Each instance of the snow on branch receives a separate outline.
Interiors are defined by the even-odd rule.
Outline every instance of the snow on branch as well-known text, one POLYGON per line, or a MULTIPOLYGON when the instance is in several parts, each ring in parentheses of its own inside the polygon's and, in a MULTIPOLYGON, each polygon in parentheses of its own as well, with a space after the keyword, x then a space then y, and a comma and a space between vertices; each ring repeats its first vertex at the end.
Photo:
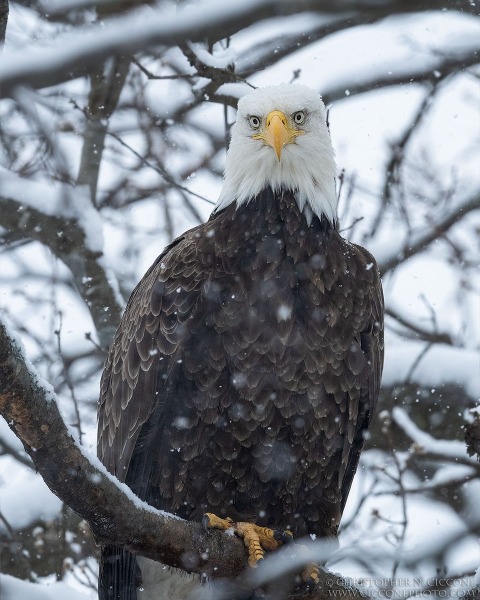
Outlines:
MULTIPOLYGON (((136 497, 127 486, 117 481, 99 462, 79 445, 61 418, 52 388, 36 372, 25 356, 24 350, 4 322, 0 319, 0 412, 14 433, 19 437, 37 469, 50 489, 63 501, 89 523, 96 541, 100 543, 115 543, 144 556, 187 571, 210 576, 215 579, 229 578, 228 594, 234 589, 249 590, 269 580, 274 555, 263 568, 245 573, 246 554, 241 540, 219 531, 205 531, 201 524, 185 521, 167 513, 156 510, 136 497), (243 573, 237 583, 231 580, 243 573)), ((319 586, 294 597, 300 600, 319 600, 331 596, 357 599, 366 598, 357 589, 344 586, 343 579, 325 571, 321 571, 319 586)), ((293 544, 286 547, 281 555, 290 568, 299 568, 311 559, 312 553, 298 555, 293 544)), ((281 574, 285 575, 285 562, 282 561, 281 574)))
POLYGON ((419 429, 409 416, 406 411, 399 407, 394 407, 392 411, 392 417, 395 422, 417 446, 422 452, 443 458, 449 458, 461 463, 477 468, 479 463, 473 459, 468 458, 465 443, 457 440, 438 440, 434 438, 429 434, 419 429))
POLYGON ((470 420, 465 427, 465 438, 467 446, 467 453, 471 456, 476 456, 477 461, 480 462, 480 407, 478 406, 470 411, 470 420))
POLYGON ((80 187, 73 192, 65 187, 55 187, 43 183, 27 180, 2 169, 0 181, 0 225, 12 232, 20 239, 30 239, 40 242, 50 249, 72 272, 75 284, 88 306, 102 347, 107 347, 113 336, 119 321, 123 303, 109 277, 102 261, 102 225, 98 214, 80 187))
POLYGON ((28 180, 0 167, 0 195, 5 198, 17 199, 25 209, 32 209, 39 213, 50 216, 55 216, 67 220, 75 220, 78 227, 82 227, 85 238, 84 242, 87 248, 93 252, 101 252, 103 246, 102 225, 98 214, 84 193, 81 187, 74 190, 65 186, 53 186, 49 184, 28 180))
POLYGON ((391 387, 411 382, 424 388, 435 388, 445 385, 452 385, 459 388, 474 401, 480 396, 480 373, 478 367, 480 356, 479 350, 445 344, 438 341, 429 340, 420 345, 414 341, 406 341, 401 344, 391 348, 386 358, 382 382, 385 387, 391 387))
POLYGON ((464 70, 480 62, 480 45, 477 40, 472 41, 472 47, 460 50, 456 56, 443 56, 433 53, 430 57, 419 60, 417 64, 399 64, 391 67, 393 72, 385 73, 374 71, 358 77, 357 82, 338 82, 322 90, 322 97, 326 105, 346 98, 345 90, 348 86, 348 97, 387 87, 416 83, 435 83, 439 80, 436 73, 440 72, 443 77, 451 73, 464 70))
MULTIPOLYGON (((285 16, 303 11, 315 11, 353 17, 359 12, 372 19, 377 19, 397 13, 444 9, 444 2, 440 0, 425 1, 420 5, 412 0, 362 0, 303 0, 299 3, 288 0, 239 0, 226 3, 218 0, 212 0, 187 8, 180 14, 169 15, 148 7, 137 8, 122 16, 104 20, 100 23, 60 36, 50 47, 40 48, 32 55, 31 48, 1 59, 0 64, 1 97, 10 97, 19 85, 27 85, 37 88, 48 87, 87 74, 91 66, 112 55, 120 53, 134 53, 154 45, 169 47, 184 44, 186 40, 197 42, 207 38, 212 42, 222 39, 252 24, 273 16, 285 16)), ((474 13, 476 9, 467 2, 457 8, 463 12, 474 13)))

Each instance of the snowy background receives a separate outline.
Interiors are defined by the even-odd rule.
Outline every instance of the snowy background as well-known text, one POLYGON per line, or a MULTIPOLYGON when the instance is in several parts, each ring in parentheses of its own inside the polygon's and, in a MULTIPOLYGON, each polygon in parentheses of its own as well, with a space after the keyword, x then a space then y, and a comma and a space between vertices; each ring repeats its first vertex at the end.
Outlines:
MULTIPOLYGON (((344 236, 366 246, 376 257, 382 273, 387 308, 385 372, 378 415, 345 511, 339 549, 328 566, 372 590, 391 586, 399 590, 467 589, 480 563, 480 464, 467 455, 462 429, 480 395, 480 25, 473 10, 439 10, 402 14, 391 1, 392 11, 310 12, 249 19, 222 30, 221 19, 238 9, 269 3, 162 2, 138 8, 124 16, 114 2, 96 11, 89 6, 65 10, 71 3, 11 2, 5 45, 0 65, 0 310, 22 339, 31 360, 58 394, 65 422, 77 428, 82 443, 95 453, 97 391, 104 353, 131 289, 170 239, 207 218, 221 190, 226 145, 237 99, 254 87, 292 81, 318 89, 327 104, 338 169, 341 227, 344 236), (196 30, 209 20, 213 23, 207 42, 196 30)), ((84 524, 49 491, 5 422, 0 420, 0 522, 2 599, 96 598, 96 550, 84 524)))

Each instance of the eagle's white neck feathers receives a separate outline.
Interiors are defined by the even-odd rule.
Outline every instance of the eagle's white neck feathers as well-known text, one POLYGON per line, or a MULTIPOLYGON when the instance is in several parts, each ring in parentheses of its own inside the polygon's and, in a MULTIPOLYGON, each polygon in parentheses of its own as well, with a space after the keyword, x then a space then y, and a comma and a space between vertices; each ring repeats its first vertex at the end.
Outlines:
POLYGON ((293 192, 299 207, 310 224, 313 213, 320 218, 325 217, 333 224, 337 215, 337 197, 335 187, 335 171, 334 152, 326 124, 325 107, 317 92, 304 86, 283 84, 276 86, 258 89, 239 100, 237 120, 232 129, 232 136, 227 156, 224 185, 215 209, 215 213, 236 201, 237 207, 253 200, 264 188, 271 187, 274 192, 284 189, 293 192), (305 121, 299 128, 305 132, 294 139, 294 143, 284 145, 279 161, 272 147, 252 137, 256 133, 250 125, 250 116, 256 116, 263 119, 273 110, 280 110, 288 117, 299 111, 305 111, 305 121))

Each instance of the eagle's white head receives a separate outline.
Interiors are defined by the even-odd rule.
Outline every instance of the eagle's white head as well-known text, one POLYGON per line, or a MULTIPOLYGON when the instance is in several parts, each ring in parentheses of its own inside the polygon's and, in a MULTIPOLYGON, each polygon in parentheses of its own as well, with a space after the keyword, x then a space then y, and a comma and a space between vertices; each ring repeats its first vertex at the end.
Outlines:
POLYGON ((320 218, 325 217, 333 224, 337 214, 337 197, 335 187, 335 171, 334 152, 326 122, 325 107, 318 93, 304 86, 288 84, 256 89, 239 100, 237 119, 232 129, 232 136, 227 156, 224 185, 215 209, 217 211, 236 201, 237 206, 252 201, 264 188, 271 187, 274 192, 284 189, 293 191, 299 207, 310 224, 313 213, 320 218))

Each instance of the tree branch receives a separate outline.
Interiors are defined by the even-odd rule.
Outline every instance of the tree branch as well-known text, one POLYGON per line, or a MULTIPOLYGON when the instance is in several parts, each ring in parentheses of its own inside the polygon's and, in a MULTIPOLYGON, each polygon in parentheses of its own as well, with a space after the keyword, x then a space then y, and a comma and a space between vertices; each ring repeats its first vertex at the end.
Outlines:
POLYGON ((6 30, 9 12, 9 4, 8 0, 0 0, 0 47, 4 45, 6 30))
POLYGON ((75 218, 61 217, 46 214, 11 197, 2 193, 0 188, 0 202, 1 226, 15 233, 17 239, 30 239, 40 242, 50 249, 71 271, 77 288, 88 307, 95 325, 101 346, 107 348, 113 337, 123 309, 103 267, 101 260, 101 253, 92 250, 86 245, 85 233, 75 218))
POLYGON ((32 470, 33 466, 31 461, 29 458, 24 456, 24 455, 2 438, 0 438, 0 455, 7 454, 13 457, 17 461, 25 467, 32 470))
MULTIPOLYGON (((370 237, 374 236, 387 208, 391 202, 392 194, 394 187, 398 186, 403 163, 405 159, 407 146, 417 130, 420 124, 428 113, 432 103, 433 99, 439 88, 440 81, 427 87, 423 101, 419 105, 413 118, 404 131, 396 141, 391 144, 391 151, 390 158, 385 169, 385 176, 382 193, 380 197, 381 201, 369 232, 370 237)), ((441 76, 442 82, 445 76, 441 76)))
MULTIPOLYGON (((215 579, 224 578, 232 579, 244 572, 246 563, 245 551, 241 540, 218 531, 205 531, 199 523, 188 522, 154 509, 134 496, 127 486, 118 482, 96 459, 87 455, 77 443, 61 418, 53 392, 28 363, 21 348, 0 319, 0 412, 12 430, 21 440, 25 449, 50 489, 69 506, 89 523, 97 542, 118 544, 134 552, 165 564, 198 574, 206 574, 215 579)), ((365 597, 359 592, 345 586, 339 577, 322 571, 320 587, 295 597, 305 600, 320 600, 331 596, 334 590, 338 590, 335 596, 360 599, 365 597)), ((248 571, 240 580, 241 588, 257 585, 267 574, 259 568, 252 577, 248 571)))
POLYGON ((118 543, 135 552, 180 568, 185 568, 185 556, 190 556, 189 571, 210 573, 210 565, 215 564, 223 576, 237 575, 245 565, 245 555, 241 541, 216 531, 206 534, 198 523, 190 523, 153 509, 133 496, 127 487, 122 485, 91 457, 87 458, 75 441, 61 418, 53 393, 43 381, 28 367, 22 350, 0 320, 0 411, 13 431, 20 439, 49 488, 89 523, 96 540, 105 543, 118 543), (209 557, 207 562, 201 555, 208 549, 209 557))
POLYGON ((108 125, 108 121, 112 115, 116 107, 127 77, 130 65, 130 56, 116 56, 111 63, 101 64, 92 69, 90 76, 91 85, 86 112, 87 117, 85 127, 78 182, 89 186, 92 202, 97 206, 97 187, 98 179, 108 125))
MULTIPOLYGON (((387 307, 385 310, 385 315, 395 319, 398 323, 412 332, 408 337, 412 339, 420 339, 432 343, 439 343, 443 344, 454 345, 454 341, 448 332, 443 332, 433 331, 426 328, 422 327, 417 323, 400 314, 392 308, 387 307)), ((407 337, 404 332, 400 333, 403 337, 407 337)))
POLYGON ((389 271, 393 270, 409 258, 423 250, 433 242, 441 237, 454 225, 470 212, 480 209, 480 193, 476 193, 457 206, 448 214, 436 222, 434 222, 419 232, 414 233, 406 243, 402 249, 397 250, 389 257, 377 262, 382 276, 389 271))
POLYGON ((475 456, 480 463, 480 415, 477 410, 474 409, 471 411, 472 415, 472 421, 465 424, 465 439, 467 446, 467 453, 471 456, 475 456))
POLYGON ((338 32, 361 25, 374 23, 376 19, 362 13, 354 17, 349 15, 345 18, 334 20, 327 23, 321 23, 316 27, 306 33, 300 33, 276 35, 270 39, 264 40, 246 50, 240 54, 235 64, 237 75, 246 78, 277 63, 284 58, 299 50, 303 50, 310 45, 338 32))
MULTIPOLYGON (((252 0, 225 4, 220 11, 217 2, 207 2, 182 11, 182 17, 158 14, 150 9, 132 11, 124 16, 108 20, 99 25, 84 28, 75 34, 69 32, 68 39, 62 38, 52 47, 39 49, 33 56, 30 48, 0 62, 1 97, 10 97, 19 84, 40 88, 51 86, 87 74, 93 65, 114 54, 129 54, 156 45, 169 47, 183 44, 185 40, 202 41, 207 38, 212 42, 225 38, 250 25, 271 17, 286 16, 304 11, 319 11, 354 17, 360 12, 373 19, 377 19, 395 14, 433 10, 444 10, 444 0, 426 0, 420 3, 413 0, 382 0, 296 0, 252 0)), ((469 1, 456 1, 453 9, 476 15, 476 9, 469 1)))
POLYGON ((422 68, 416 68, 409 64, 411 68, 400 74, 393 72, 389 74, 381 74, 374 72, 364 79, 356 83, 350 82, 337 84, 333 87, 322 90, 322 98, 326 104, 371 91, 398 85, 417 83, 438 83, 438 76, 434 73, 439 70, 442 78, 451 73, 463 70, 480 62, 480 45, 453 57, 438 57, 438 62, 433 61, 426 65, 422 64, 422 68), (345 93, 346 85, 348 89, 348 97, 345 93))

